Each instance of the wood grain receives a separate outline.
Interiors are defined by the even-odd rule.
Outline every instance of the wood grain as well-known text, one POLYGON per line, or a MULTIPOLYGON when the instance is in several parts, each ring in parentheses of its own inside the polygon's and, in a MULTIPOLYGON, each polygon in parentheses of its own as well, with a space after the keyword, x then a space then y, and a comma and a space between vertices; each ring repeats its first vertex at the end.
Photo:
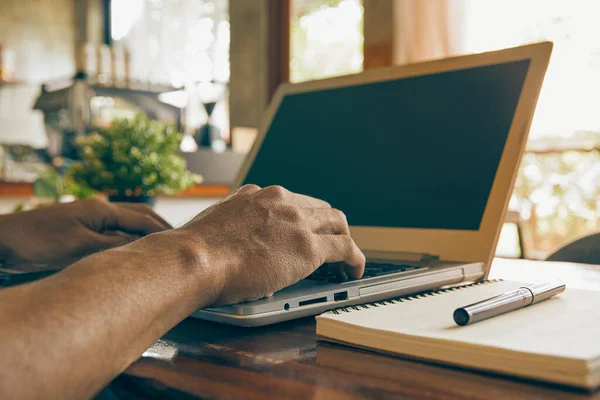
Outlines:
MULTIPOLYGON (((314 317, 258 328, 244 328, 227 326, 188 318, 173 329, 138 361, 131 365, 118 382, 128 388, 128 392, 148 397, 182 399, 196 398, 295 399, 317 398, 330 399, 391 398, 421 399, 502 399, 506 398, 523 399, 600 399, 600 393, 587 394, 563 387, 474 372, 448 367, 395 358, 344 347, 316 343, 314 317)), ((554 277, 562 264, 525 261, 498 260, 492 271, 493 276, 514 275, 520 271, 529 276, 533 274, 542 275, 545 269, 554 277)), ((595 289, 600 289, 600 268, 573 264, 564 264, 567 277, 572 282, 591 279, 597 283, 595 289)))

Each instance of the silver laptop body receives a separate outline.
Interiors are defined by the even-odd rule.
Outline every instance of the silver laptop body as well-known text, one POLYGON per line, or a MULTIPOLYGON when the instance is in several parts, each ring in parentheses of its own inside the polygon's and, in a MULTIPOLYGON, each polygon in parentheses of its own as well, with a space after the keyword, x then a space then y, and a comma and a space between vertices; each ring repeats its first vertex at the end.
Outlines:
POLYGON ((222 307, 198 310, 193 317, 240 326, 259 326, 317 314, 336 307, 371 302, 486 278, 488 274, 552 48, 552 43, 544 42, 516 48, 370 71, 355 75, 298 84, 286 84, 279 88, 267 111, 256 143, 240 169, 234 186, 252 183, 260 186, 281 185, 290 190, 326 200, 346 213, 354 240, 368 258, 365 278, 343 281, 336 277, 317 273, 264 299, 222 307))

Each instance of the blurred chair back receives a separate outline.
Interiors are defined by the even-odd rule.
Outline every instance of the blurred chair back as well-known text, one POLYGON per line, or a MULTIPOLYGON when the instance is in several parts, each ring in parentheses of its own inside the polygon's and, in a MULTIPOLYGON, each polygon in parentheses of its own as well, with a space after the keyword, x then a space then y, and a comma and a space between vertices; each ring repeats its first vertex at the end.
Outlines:
POLYGON ((548 257, 546 261, 556 261, 582 263, 600 265, 600 232, 576 240, 566 245, 548 257))

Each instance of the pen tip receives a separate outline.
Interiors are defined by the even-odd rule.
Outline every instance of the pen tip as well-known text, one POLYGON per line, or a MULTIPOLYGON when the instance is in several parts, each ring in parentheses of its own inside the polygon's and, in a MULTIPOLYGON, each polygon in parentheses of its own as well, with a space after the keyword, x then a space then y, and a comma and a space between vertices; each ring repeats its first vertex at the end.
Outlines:
POLYGON ((454 311, 453 316, 455 322, 460 326, 464 326, 468 324, 469 320, 469 315, 463 308, 459 308, 454 311))

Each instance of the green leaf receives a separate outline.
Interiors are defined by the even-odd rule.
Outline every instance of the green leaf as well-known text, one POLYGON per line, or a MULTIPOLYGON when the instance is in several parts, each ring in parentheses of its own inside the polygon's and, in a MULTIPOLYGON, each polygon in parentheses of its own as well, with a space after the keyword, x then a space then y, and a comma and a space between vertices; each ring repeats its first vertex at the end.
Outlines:
POLYGON ((52 198, 58 200, 62 196, 64 185, 62 178, 59 174, 54 171, 44 174, 36 179, 33 184, 33 192, 36 197, 47 198, 52 198))
POLYGON ((15 213, 22 212, 25 208, 25 203, 18 203, 14 208, 12 212, 15 213))
POLYGON ((146 115, 138 114, 132 119, 114 120, 109 129, 103 129, 77 140, 78 145, 82 147, 82 161, 72 163, 68 173, 72 180, 83 187, 109 193, 125 195, 129 193, 152 194, 172 194, 201 181, 201 177, 188 171, 185 160, 178 154, 183 135, 175 131, 174 126, 158 121, 152 121, 146 115))

